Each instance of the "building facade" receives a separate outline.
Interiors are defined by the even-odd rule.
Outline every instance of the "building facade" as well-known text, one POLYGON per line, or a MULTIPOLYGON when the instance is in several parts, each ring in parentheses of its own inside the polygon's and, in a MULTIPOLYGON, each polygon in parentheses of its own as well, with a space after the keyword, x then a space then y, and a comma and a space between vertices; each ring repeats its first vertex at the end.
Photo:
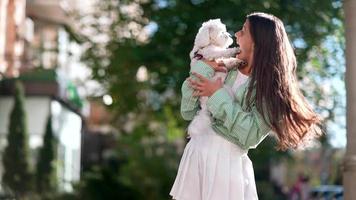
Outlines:
MULTIPOLYGON (((20 79, 24 85, 26 95, 25 100, 31 159, 31 165, 35 165, 38 149, 43 145, 43 136, 45 132, 46 121, 51 115, 53 127, 53 132, 58 141, 57 154, 58 159, 57 174, 59 182, 59 191, 72 191, 72 184, 80 180, 82 140, 85 108, 84 102, 76 83, 78 71, 84 71, 85 67, 80 61, 81 50, 78 42, 72 39, 69 32, 71 22, 61 3, 65 1, 55 0, 40 1, 36 0, 0 0, 0 7, 0 161, 2 160, 2 154, 7 144, 6 137, 8 133, 9 116, 13 105, 13 89, 15 79, 20 79)), ((0 163, 0 176, 3 172, 2 161, 0 163)))

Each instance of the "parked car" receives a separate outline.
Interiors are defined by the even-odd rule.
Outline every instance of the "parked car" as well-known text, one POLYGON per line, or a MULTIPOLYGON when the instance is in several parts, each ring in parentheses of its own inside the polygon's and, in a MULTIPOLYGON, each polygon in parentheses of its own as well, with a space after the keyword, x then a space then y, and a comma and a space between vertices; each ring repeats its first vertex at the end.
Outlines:
POLYGON ((312 200, 343 200, 343 190, 344 192, 343 186, 337 185, 320 185, 322 186, 318 186, 311 189, 310 196, 312 200))

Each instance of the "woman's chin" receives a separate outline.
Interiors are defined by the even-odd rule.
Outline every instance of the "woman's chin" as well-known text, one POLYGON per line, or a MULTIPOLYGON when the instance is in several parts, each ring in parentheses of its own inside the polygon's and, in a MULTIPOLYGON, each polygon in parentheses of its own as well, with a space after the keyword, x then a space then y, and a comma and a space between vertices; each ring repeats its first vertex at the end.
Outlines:
POLYGON ((236 58, 242 60, 243 60, 242 57, 241 52, 237 54, 236 53, 236 58))

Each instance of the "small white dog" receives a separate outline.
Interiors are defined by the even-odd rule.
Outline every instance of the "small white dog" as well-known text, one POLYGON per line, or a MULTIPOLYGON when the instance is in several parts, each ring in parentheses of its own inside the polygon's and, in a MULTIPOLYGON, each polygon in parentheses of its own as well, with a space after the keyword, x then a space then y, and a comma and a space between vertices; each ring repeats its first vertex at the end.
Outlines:
MULTIPOLYGON (((229 70, 234 67, 237 67, 244 62, 234 57, 240 50, 237 48, 228 48, 233 42, 231 35, 227 32, 226 27, 221 21, 220 19, 214 19, 203 23, 197 34, 194 43, 194 47, 190 53, 191 63, 191 67, 199 60, 203 58, 209 60, 214 60, 218 62, 223 62, 227 69, 229 70)), ((191 122, 188 128, 188 135, 205 133, 211 130, 211 124, 210 115, 207 109, 206 104, 208 97, 200 97, 200 105, 201 109, 191 122)), ((215 72, 213 79, 216 80, 220 77, 223 82, 226 77, 226 73, 222 72, 215 72)))

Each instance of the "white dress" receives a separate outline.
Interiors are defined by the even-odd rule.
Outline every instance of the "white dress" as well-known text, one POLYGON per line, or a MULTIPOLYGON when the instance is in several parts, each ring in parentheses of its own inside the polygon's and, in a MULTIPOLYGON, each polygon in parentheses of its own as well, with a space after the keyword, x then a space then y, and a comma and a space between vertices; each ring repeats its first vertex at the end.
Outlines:
MULTIPOLYGON (((173 199, 178 200, 254 200, 258 199, 255 182, 252 162, 247 155, 248 151, 242 149, 237 145, 232 143, 216 133, 212 128, 202 133, 189 133, 191 139, 187 144, 185 148, 180 162, 179 167, 175 181, 170 192, 173 199)), ((223 86, 229 91, 230 95, 242 84, 249 78, 238 71, 236 79, 232 88, 228 88, 228 86, 223 86)))

